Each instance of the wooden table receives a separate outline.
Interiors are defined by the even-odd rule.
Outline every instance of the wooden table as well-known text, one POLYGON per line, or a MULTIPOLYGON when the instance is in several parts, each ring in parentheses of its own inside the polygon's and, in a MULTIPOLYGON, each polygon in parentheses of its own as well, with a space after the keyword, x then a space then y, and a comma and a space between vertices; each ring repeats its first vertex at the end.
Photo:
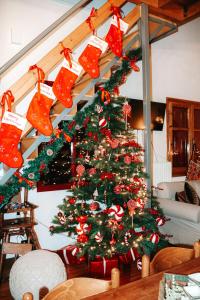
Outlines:
MULTIPOLYGON (((135 300, 158 300, 159 283, 163 275, 163 271, 154 275, 141 279, 119 287, 119 288, 115 289, 96 295, 84 298, 88 300, 90 299, 97 300, 135 300)), ((166 271, 167 272, 177 274, 181 274, 186 275, 191 273, 200 272, 200 258, 197 258, 181 264, 166 271)))

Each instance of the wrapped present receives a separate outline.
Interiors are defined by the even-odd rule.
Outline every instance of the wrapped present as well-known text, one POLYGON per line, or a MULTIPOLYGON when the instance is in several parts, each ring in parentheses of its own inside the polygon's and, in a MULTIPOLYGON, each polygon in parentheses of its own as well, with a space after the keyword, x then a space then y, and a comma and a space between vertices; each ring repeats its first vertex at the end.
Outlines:
POLYGON ((120 255, 119 254, 119 259, 122 263, 127 265, 133 263, 136 259, 140 257, 140 256, 136 248, 131 248, 127 253, 120 255))
POLYGON ((111 270, 114 268, 118 268, 118 257, 116 256, 114 256, 110 258, 106 258, 96 257, 97 258, 93 261, 89 261, 89 270, 92 276, 105 277, 110 276, 111 274, 111 270))
POLYGON ((85 259, 79 258, 77 256, 78 251, 76 245, 69 245, 57 250, 53 252, 55 252, 59 255, 65 265, 79 264, 84 261, 85 261, 85 259))

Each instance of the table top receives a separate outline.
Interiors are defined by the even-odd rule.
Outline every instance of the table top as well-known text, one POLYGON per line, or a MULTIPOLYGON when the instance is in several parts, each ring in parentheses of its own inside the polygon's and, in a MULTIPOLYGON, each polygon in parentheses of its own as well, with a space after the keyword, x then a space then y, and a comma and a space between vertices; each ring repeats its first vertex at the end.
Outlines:
MULTIPOLYGON (((159 287, 159 283, 162 278, 164 272, 160 272, 151 276, 141 279, 119 287, 120 288, 113 289, 109 291, 99 294, 85 298, 85 299, 90 300, 147 300, 157 300, 158 298, 159 287)), ((186 275, 197 272, 200 272, 200 258, 196 258, 181 264, 165 271, 169 273, 180 274, 186 275)))

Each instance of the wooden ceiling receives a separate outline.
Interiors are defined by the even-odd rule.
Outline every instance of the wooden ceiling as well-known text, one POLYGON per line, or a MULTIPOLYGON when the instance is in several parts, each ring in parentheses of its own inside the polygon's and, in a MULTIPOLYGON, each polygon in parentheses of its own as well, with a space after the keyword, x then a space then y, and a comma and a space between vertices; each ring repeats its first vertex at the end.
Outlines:
POLYGON ((130 0, 129 2, 135 3, 136 4, 145 3, 149 5, 149 12, 158 16, 166 18, 172 21, 178 23, 176 24, 181 25, 190 21, 200 16, 200 0, 130 0))

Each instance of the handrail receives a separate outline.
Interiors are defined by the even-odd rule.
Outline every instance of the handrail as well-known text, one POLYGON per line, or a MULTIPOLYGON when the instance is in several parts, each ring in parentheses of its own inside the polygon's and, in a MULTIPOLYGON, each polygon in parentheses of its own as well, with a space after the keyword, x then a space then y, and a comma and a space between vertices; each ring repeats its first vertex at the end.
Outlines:
POLYGON ((0 68, 0 75, 1 75, 5 72, 20 59, 30 50, 34 47, 44 38, 48 35, 56 28, 65 21, 69 18, 73 16, 72 15, 92 1, 93 0, 81 0, 70 9, 58 19, 54 22, 48 27, 43 31, 35 38, 23 48, 7 62, 1 67, 0 68))

